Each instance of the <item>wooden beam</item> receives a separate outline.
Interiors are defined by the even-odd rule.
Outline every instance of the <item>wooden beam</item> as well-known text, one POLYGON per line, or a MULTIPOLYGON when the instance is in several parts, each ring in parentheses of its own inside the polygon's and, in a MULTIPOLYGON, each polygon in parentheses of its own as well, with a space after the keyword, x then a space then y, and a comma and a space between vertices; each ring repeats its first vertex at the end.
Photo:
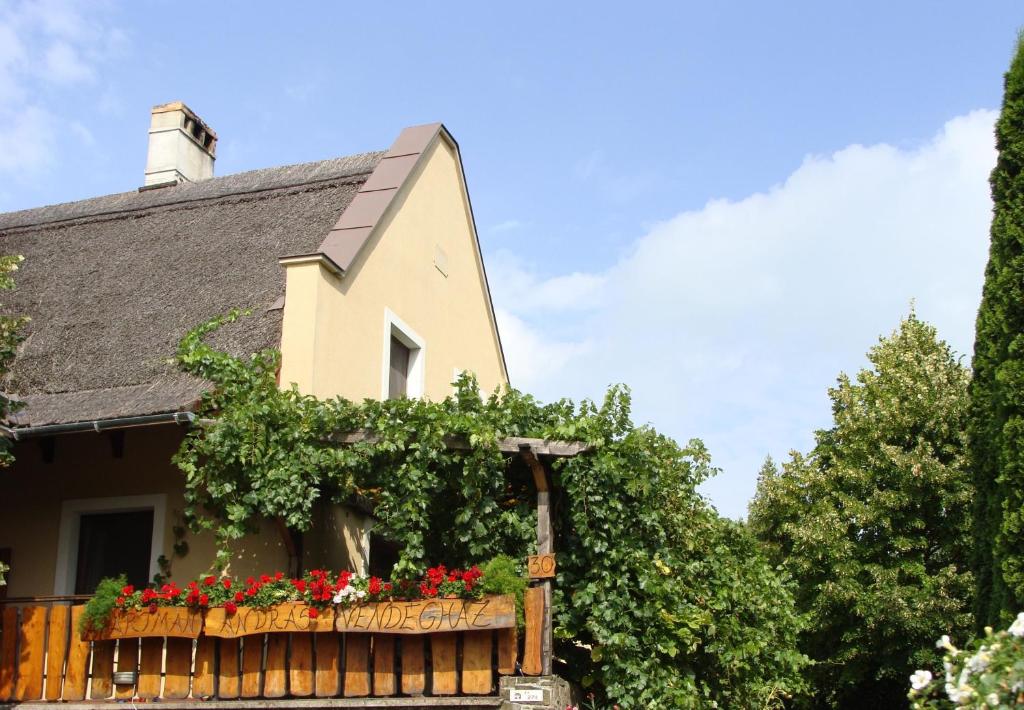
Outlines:
MULTIPOLYGON (((520 454, 531 470, 537 490, 537 551, 539 555, 550 555, 554 553, 550 506, 550 477, 546 469, 528 443, 519 443, 520 454)), ((553 643, 552 608, 552 583, 550 578, 543 580, 539 586, 543 602, 542 625, 540 632, 540 654, 541 674, 550 675, 552 671, 553 643)))
MULTIPOLYGON (((592 451, 594 447, 579 441, 564 441, 522 437, 507 437, 497 439, 498 449, 505 454, 519 454, 524 445, 529 447, 536 455, 556 457, 571 457, 592 451)), ((375 443, 379 437, 370 430, 356 430, 358 431, 333 433, 328 439, 342 445, 351 445, 361 443, 375 443)), ((468 438, 460 435, 451 435, 444 438, 446 447, 453 450, 467 450, 471 448, 468 438)))

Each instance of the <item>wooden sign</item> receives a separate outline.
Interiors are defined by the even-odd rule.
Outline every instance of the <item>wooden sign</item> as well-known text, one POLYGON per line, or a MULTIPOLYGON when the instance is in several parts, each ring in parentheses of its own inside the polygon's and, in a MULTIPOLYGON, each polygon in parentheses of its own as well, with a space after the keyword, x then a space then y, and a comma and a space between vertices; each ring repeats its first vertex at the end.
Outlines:
POLYGON ((249 635, 278 632, 326 632, 333 631, 335 621, 333 608, 318 609, 315 617, 310 616, 310 607, 302 603, 282 603, 269 608, 239 607, 234 614, 230 614, 222 607, 212 608, 207 611, 204 631, 206 635, 222 638, 236 638, 249 635))
POLYGON ((556 573, 556 562, 554 554, 529 555, 527 564, 528 576, 532 579, 554 578, 556 573))
POLYGON ((204 627, 202 614, 199 610, 182 607, 160 607, 154 612, 147 611, 119 610, 114 611, 106 628, 100 632, 89 631, 81 635, 84 641, 93 641, 126 638, 172 637, 183 638, 197 638, 204 627))
POLYGON ((448 599, 433 599, 414 601, 398 601, 361 604, 337 611, 336 629, 341 632, 380 632, 406 634, 419 634, 456 631, 488 630, 514 627, 516 623, 515 604, 512 595, 495 595, 476 600, 448 599))

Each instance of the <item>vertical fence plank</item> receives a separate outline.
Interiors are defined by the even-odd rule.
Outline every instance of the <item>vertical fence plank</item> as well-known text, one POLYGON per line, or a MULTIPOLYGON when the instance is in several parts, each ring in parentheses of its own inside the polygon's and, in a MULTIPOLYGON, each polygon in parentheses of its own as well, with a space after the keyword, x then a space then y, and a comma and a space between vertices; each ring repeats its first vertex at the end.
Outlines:
POLYGON ((44 699, 49 700, 56 700, 60 698, 65 658, 68 646, 68 623, 70 612, 69 607, 64 605, 56 605, 51 608, 47 638, 46 677, 44 699))
POLYGON ((532 587, 525 590, 525 608, 526 626, 522 666, 522 670, 525 675, 540 675, 542 671, 542 646, 544 611, 544 589, 540 587, 532 587))
POLYGON ((369 655, 370 647, 368 634, 356 633, 346 634, 345 647, 344 697, 362 697, 368 695, 370 690, 369 663, 369 655))
POLYGON ((112 690, 112 680, 115 646, 116 641, 109 640, 105 641, 97 641, 93 643, 93 655, 90 692, 90 699, 99 700, 110 698, 112 690))
POLYGON ((290 633, 290 653, 288 661, 289 673, 289 695, 297 697, 307 697, 313 695, 314 685, 313 652, 313 634, 306 632, 290 633))
POLYGON ((166 641, 165 673, 164 686, 162 697, 166 699, 183 699, 189 695, 193 645, 192 639, 168 637, 166 641))
POLYGON ((216 638, 202 635, 197 640, 195 654, 192 687, 192 695, 194 699, 208 698, 214 695, 216 638))
POLYGON ((46 622, 47 608, 42 606, 23 607, 20 629, 19 663, 17 673, 15 699, 23 701, 38 700, 42 697, 45 650, 46 622))
POLYGON ((498 646, 498 673, 501 675, 514 675, 518 652, 518 636, 516 627, 512 627, 497 630, 498 646))
POLYGON ((395 653, 394 655, 395 641, 394 635, 388 634, 375 634, 372 639, 373 651, 373 696, 390 696, 396 694, 395 653))
POLYGON ((340 682, 339 667, 341 634, 334 632, 316 634, 316 660, 315 693, 317 697, 334 697, 340 693, 340 682))
POLYGON ((149 700, 160 697, 161 689, 164 639, 159 637, 141 639, 140 667, 139 678, 137 686, 137 693, 140 698, 149 700))
POLYGON ((272 633, 267 635, 266 665, 264 677, 264 683, 263 696, 269 698, 276 698, 283 697, 287 691, 287 675, 286 661, 288 641, 288 634, 282 633, 272 633))
MULTIPOLYGON (((116 667, 118 672, 136 671, 137 667, 139 651, 139 638, 127 638, 119 640, 116 667)), ((137 686, 137 680, 135 685, 123 684, 115 685, 114 692, 115 700, 129 700, 134 696, 137 686)))
POLYGON ((252 698, 259 697, 261 693, 261 671, 263 647, 265 635, 246 636, 243 640, 242 651, 242 674, 241 697, 246 698, 252 698))
POLYGON ((452 695, 457 693, 456 644, 456 633, 452 632, 436 633, 431 635, 432 675, 432 683, 433 695, 452 695))
POLYGON ((237 699, 240 693, 239 660, 240 646, 238 639, 218 639, 219 651, 219 666, 217 695, 218 699, 237 699))
POLYGON ((413 695, 422 695, 425 689, 425 674, 424 641, 423 637, 416 635, 406 635, 401 640, 401 689, 404 694, 413 695))
POLYGON ((492 665, 493 631, 472 631, 463 633, 462 675, 462 693, 469 695, 489 695, 492 689, 493 677, 492 665))
POLYGON ((70 636, 67 663, 61 697, 64 701, 79 701, 84 699, 88 678, 90 643, 82 640, 79 630, 79 624, 84 609, 84 605, 76 605, 71 608, 70 636))
POLYGON ((10 700, 14 694, 16 671, 18 663, 16 644, 18 637, 18 608, 12 607, 3 607, 2 618, 2 626, 0 626, 0 702, 10 700))

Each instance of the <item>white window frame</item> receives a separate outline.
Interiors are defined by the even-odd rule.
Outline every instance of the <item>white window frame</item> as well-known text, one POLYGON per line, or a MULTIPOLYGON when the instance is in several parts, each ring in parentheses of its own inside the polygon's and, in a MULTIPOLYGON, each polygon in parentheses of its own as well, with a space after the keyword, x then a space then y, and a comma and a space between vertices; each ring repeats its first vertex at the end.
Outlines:
POLYGON ((411 327, 389 308, 385 307, 382 346, 381 399, 386 400, 389 395, 391 337, 394 336, 410 350, 410 357, 406 396, 410 398, 424 397, 425 383, 426 342, 411 327))
POLYGON ((166 494, 128 496, 65 500, 62 504, 58 538, 58 545, 54 589, 54 595, 73 595, 77 570, 80 523, 82 514, 94 514, 144 511, 151 510, 153 514, 153 524, 149 573, 150 579, 159 572, 158 558, 163 554, 164 534, 166 515, 166 494))

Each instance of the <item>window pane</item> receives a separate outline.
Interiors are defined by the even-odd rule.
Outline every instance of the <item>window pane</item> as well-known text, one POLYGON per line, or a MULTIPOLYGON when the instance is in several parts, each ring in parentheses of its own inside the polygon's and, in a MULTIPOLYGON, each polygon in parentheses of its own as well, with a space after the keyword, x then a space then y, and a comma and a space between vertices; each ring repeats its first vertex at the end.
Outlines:
POLYGON ((392 335, 390 351, 390 371, 388 399, 396 399, 406 396, 409 364, 410 358, 410 349, 392 335))
POLYGON ((75 594, 92 594, 101 579, 126 574, 129 583, 141 587, 148 583, 153 525, 153 510, 96 514, 83 514, 80 519, 75 594))

